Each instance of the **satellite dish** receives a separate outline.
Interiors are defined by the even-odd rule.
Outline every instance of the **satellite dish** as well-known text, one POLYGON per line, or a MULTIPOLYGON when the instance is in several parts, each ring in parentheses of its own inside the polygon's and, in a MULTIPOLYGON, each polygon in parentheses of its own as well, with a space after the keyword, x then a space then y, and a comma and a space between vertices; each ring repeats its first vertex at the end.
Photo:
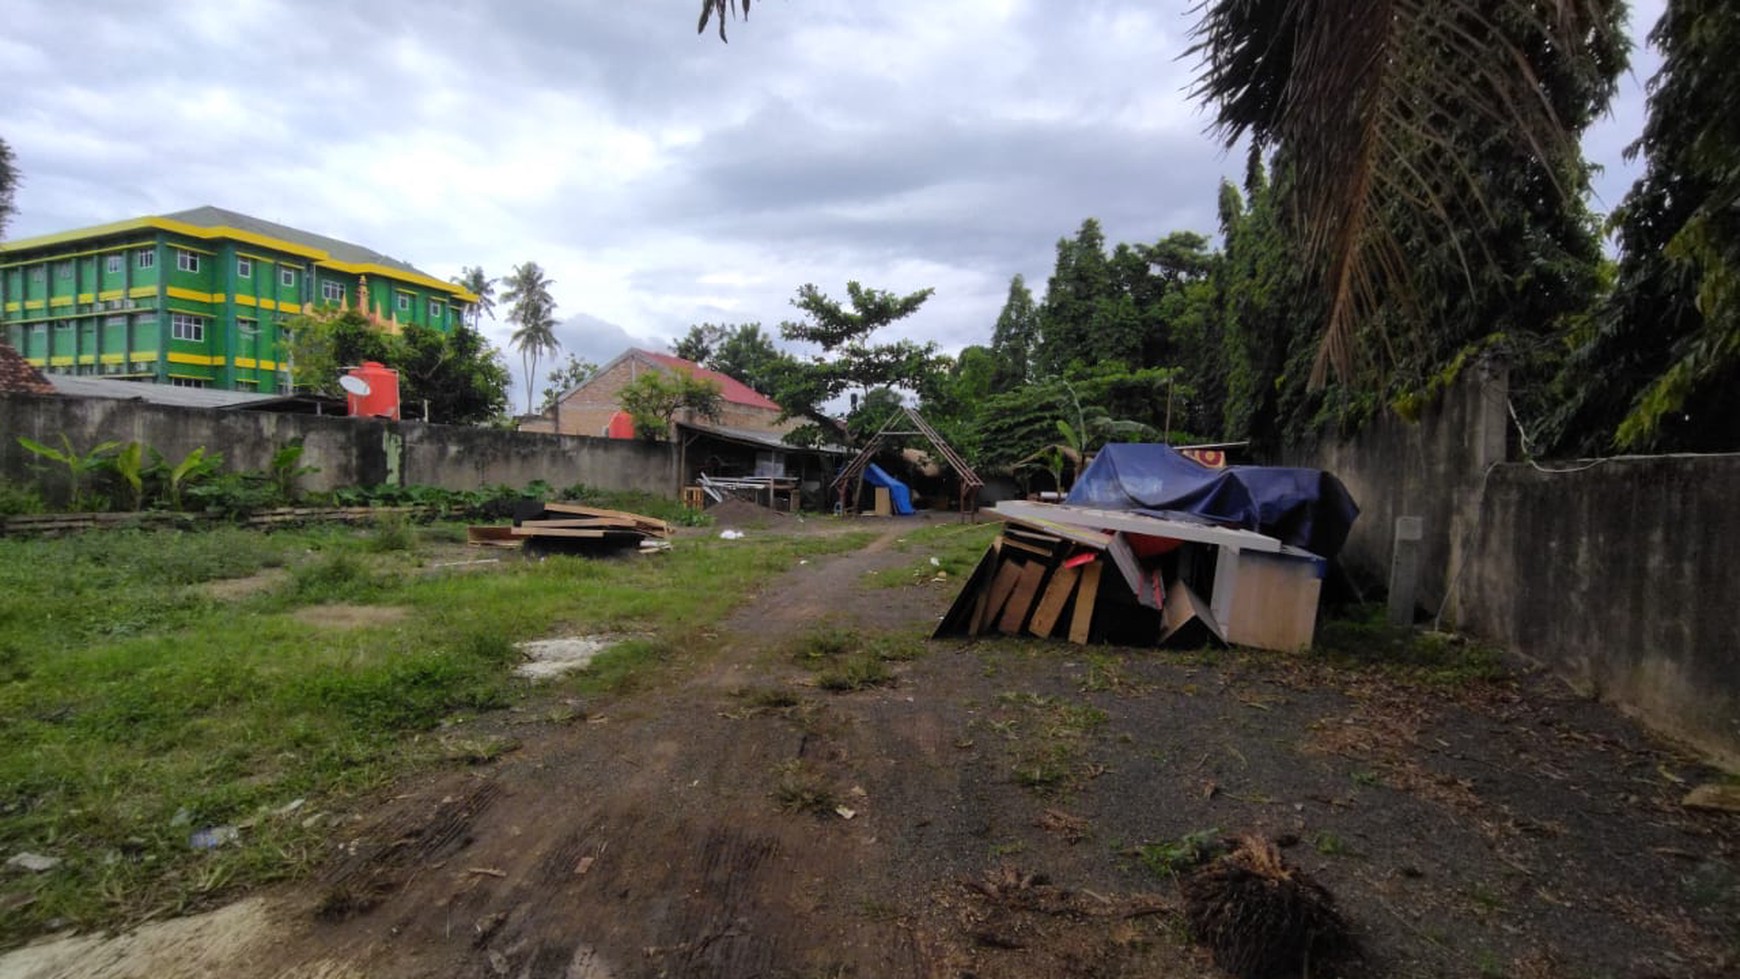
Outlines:
POLYGON ((338 380, 339 385, 347 392, 358 397, 366 397, 372 392, 369 384, 361 378, 353 375, 341 375, 338 380))

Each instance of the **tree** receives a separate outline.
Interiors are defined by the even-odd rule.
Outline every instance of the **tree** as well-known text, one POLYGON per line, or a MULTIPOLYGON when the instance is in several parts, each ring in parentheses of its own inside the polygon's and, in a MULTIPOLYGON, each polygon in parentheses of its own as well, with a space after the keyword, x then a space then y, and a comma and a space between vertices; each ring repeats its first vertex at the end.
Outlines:
POLYGON ((4 240, 6 228, 15 212, 15 194, 18 178, 13 151, 4 139, 0 139, 0 240, 4 240))
POLYGON ((402 403, 427 408, 427 420, 450 424, 479 424, 497 417, 506 407, 510 376, 498 350, 482 335, 462 325, 449 333, 412 324, 395 336, 380 329, 354 308, 340 311, 321 310, 295 317, 286 324, 290 329, 289 359, 295 364, 294 382, 299 389, 334 397, 344 394, 337 382, 344 370, 366 361, 375 361, 399 371, 402 403))
POLYGON ((1258 149, 1277 148, 1288 171, 1290 229, 1327 302, 1311 380, 1355 380, 1357 370, 1382 362, 1397 326, 1432 322, 1431 298, 1421 296, 1413 247, 1428 241, 1446 244, 1470 284, 1479 265, 1488 280, 1523 277, 1528 270, 1485 251, 1507 202, 1494 200, 1497 184, 1521 178, 1562 206, 1574 202, 1585 178, 1577 142, 1581 128, 1606 103, 1624 59, 1618 0, 1544 3, 1526 0, 1208 0, 1195 33, 1194 51, 1203 61, 1195 92, 1214 109, 1217 125, 1230 146, 1249 136, 1258 149))
POLYGON ((582 361, 571 352, 562 366, 550 372, 547 376, 547 385, 544 391, 544 397, 539 409, 541 413, 547 413, 564 394, 593 377, 598 372, 598 365, 588 361, 582 361))
POLYGON ((477 300, 466 309, 465 322, 473 331, 481 331, 481 320, 486 314, 493 322, 494 318, 494 293, 497 280, 487 276, 481 267, 467 267, 462 268, 461 274, 451 280, 476 296, 477 300))
POLYGON ((728 328, 710 323, 692 325, 686 335, 670 345, 674 355, 697 364, 705 365, 728 328))
POLYGON ((1016 274, 1011 280, 1008 295, 994 327, 990 350, 996 366, 989 386, 996 392, 1006 391, 1026 383, 1030 375, 1032 359, 1040 334, 1039 311, 1022 275, 1016 274))
POLYGON ((905 295, 864 287, 854 280, 847 285, 849 308, 809 284, 800 287, 791 303, 808 315, 805 321, 782 323, 781 334, 787 340, 812 343, 821 347, 824 355, 797 362, 784 372, 776 398, 788 412, 820 416, 821 406, 853 388, 862 396, 877 387, 916 389, 940 367, 934 343, 921 344, 904 340, 888 344, 870 344, 871 334, 916 312, 935 290, 928 288, 905 295))
POLYGON ((536 262, 529 261, 515 267, 506 281, 502 301, 509 304, 508 321, 515 327, 511 343, 521 354, 526 373, 527 397, 527 412, 532 413, 537 363, 543 353, 553 353, 561 346, 554 336, 555 316, 555 303, 549 292, 552 282, 536 262))
POLYGON ((633 419, 637 435, 650 440, 668 437, 672 421, 678 411, 687 410, 707 419, 718 419, 722 406, 722 391, 717 382, 706 378, 698 378, 689 370, 675 369, 670 371, 650 370, 640 374, 620 391, 620 405, 633 419))
POLYGON ((1627 151, 1644 158, 1645 170, 1613 217, 1621 254, 1611 300, 1582 330, 1556 384, 1563 408, 1548 424, 1543 440, 1564 451, 1594 453, 1614 447, 1632 451, 1731 451, 1740 447, 1740 271, 1740 122, 1733 109, 1740 96, 1740 28, 1731 5, 1712 0, 1672 0, 1649 37, 1664 55, 1661 69, 1649 84, 1649 113, 1643 134, 1627 151))

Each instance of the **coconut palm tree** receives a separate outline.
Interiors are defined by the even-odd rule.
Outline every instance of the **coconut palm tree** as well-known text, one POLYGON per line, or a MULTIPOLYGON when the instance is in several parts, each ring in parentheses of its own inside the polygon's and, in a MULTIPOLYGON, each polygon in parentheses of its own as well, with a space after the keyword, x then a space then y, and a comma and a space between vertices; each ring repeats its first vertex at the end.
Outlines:
POLYGON ((501 298, 509 307, 507 319, 515 328, 510 343, 522 354, 527 386, 527 414, 533 413, 537 364, 544 353, 553 353, 561 347, 554 335, 555 317, 555 303, 549 292, 549 287, 554 284, 536 262, 529 261, 515 267, 504 282, 505 288, 501 298))
POLYGON ((1202 63, 1194 93, 1215 112, 1214 125, 1230 146, 1248 136, 1258 149, 1275 149, 1294 179, 1290 212, 1301 252, 1321 277, 1329 305, 1311 377, 1315 386, 1331 371, 1346 380, 1360 363, 1381 357, 1387 339, 1377 313, 1400 310, 1406 320, 1427 318, 1410 308, 1419 242, 1452 241, 1471 286, 1477 269, 1486 276, 1521 277, 1526 269, 1493 268, 1479 236, 1494 224, 1482 160, 1496 145, 1539 170, 1545 193, 1572 202, 1586 180, 1577 143, 1580 130, 1611 94, 1613 76, 1624 59, 1621 0, 1203 0, 1191 50, 1202 63))
POLYGON ((494 301, 495 287, 498 280, 487 276, 481 267, 467 267, 462 268, 461 274, 450 280, 477 297, 476 301, 467 309, 465 318, 469 327, 474 331, 480 331, 481 319, 486 315, 494 321, 494 301))

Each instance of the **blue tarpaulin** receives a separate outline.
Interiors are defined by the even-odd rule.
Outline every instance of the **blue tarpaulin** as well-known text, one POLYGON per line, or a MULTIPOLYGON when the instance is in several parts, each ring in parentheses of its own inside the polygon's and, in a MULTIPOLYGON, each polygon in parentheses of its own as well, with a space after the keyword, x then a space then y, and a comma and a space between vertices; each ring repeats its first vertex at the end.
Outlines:
POLYGON ((914 515, 914 510, 911 503, 909 488, 901 481, 893 477, 878 466, 872 463, 865 469, 864 480, 876 487, 883 487, 889 490, 892 507, 896 515, 914 515))
POLYGON ((1065 499, 1066 504, 1101 509, 1183 513, 1265 534, 1327 558, 1339 553, 1359 509, 1338 478, 1316 469, 1254 466, 1205 467, 1164 444, 1106 444, 1081 474, 1065 499))

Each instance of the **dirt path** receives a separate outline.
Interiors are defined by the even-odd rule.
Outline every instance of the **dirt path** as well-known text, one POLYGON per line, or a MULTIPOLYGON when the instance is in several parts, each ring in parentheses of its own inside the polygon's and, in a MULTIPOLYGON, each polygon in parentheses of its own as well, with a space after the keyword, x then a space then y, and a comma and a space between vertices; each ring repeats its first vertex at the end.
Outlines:
POLYGON ((409 785, 341 833, 322 878, 193 920, 149 947, 94 943, 0 960, 0 977, 215 975, 285 979, 434 976, 594 979, 666 976, 1221 976, 1184 938, 1171 882, 1144 866, 1140 845, 1252 829, 1297 843, 1286 852, 1335 891, 1366 949, 1350 973, 1375 976, 1721 976, 1740 965, 1740 830, 1732 819, 1680 810, 1684 783, 1710 775, 1600 706, 1576 699, 1542 677, 1457 689, 1429 688, 1260 657, 1191 657, 1008 641, 939 644, 898 670, 896 685, 840 695, 819 691, 786 647, 822 622, 873 633, 923 630, 946 607, 954 586, 866 587, 866 580, 922 558, 891 546, 904 525, 890 525, 871 547, 794 570, 725 622, 714 648, 693 650, 687 680, 597 706, 584 721, 548 729, 499 762, 409 785))

